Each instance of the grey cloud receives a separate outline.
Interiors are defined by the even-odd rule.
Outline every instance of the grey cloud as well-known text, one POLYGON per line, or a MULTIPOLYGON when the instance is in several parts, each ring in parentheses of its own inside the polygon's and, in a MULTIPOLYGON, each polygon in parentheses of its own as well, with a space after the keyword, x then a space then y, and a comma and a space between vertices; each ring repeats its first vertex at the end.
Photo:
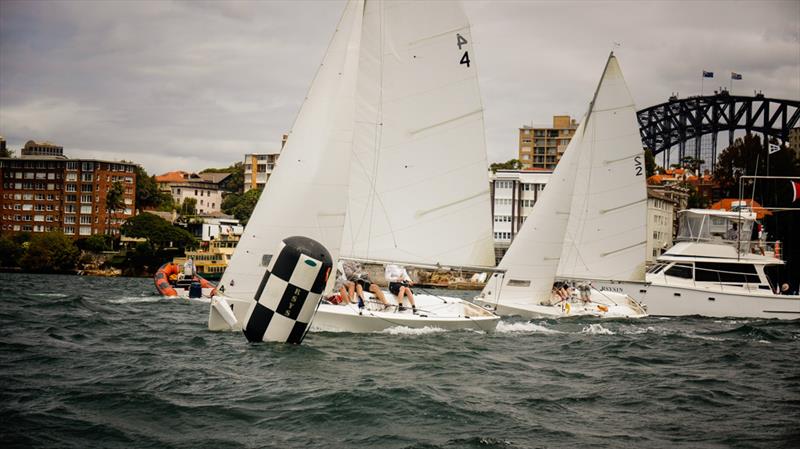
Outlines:
MULTIPOLYGON (((290 2, 7 2, 0 3, 0 131, 16 149, 29 139, 50 140, 63 144, 70 155, 127 159, 140 162, 151 172, 221 166, 240 160, 245 152, 278 148, 280 136, 290 128, 340 16, 343 0, 290 2)), ((707 92, 729 83, 729 71, 741 72, 745 78, 734 86, 737 92, 750 93, 756 88, 773 97, 800 98, 800 2, 552 2, 466 1, 484 99, 489 160, 503 160, 516 156, 517 128, 526 123, 548 123, 553 114, 569 113, 578 118, 585 110, 613 42, 623 42, 616 51, 632 92, 640 108, 664 101, 673 91, 685 96, 699 94, 701 69, 714 70, 719 75, 704 86, 707 92)))

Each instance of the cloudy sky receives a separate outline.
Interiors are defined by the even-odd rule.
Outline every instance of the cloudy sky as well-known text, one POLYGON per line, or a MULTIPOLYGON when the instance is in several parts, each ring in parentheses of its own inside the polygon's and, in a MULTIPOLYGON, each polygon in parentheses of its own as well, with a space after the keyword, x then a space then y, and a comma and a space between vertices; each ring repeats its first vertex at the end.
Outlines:
MULTIPOLYGON (((153 173, 228 165, 243 158, 244 153, 279 149, 281 134, 289 130, 343 8, 344 0, 210 2, 138 1, 121 2, 21 1, 1 0, 0 5, 0 133, 16 151, 29 139, 48 140, 64 146, 68 156, 134 160, 153 173)), ((622 44, 615 51, 639 108, 663 102, 673 91, 683 97, 700 93, 702 69, 714 71, 717 77, 704 83, 706 92, 729 84, 731 70, 742 74, 744 79, 734 83, 734 93, 752 94, 755 88, 769 97, 800 99, 800 1, 553 1, 464 1, 470 20, 485 109, 489 161, 507 160, 517 155, 517 129, 524 124, 548 124, 553 114, 583 114, 614 42, 622 44)))

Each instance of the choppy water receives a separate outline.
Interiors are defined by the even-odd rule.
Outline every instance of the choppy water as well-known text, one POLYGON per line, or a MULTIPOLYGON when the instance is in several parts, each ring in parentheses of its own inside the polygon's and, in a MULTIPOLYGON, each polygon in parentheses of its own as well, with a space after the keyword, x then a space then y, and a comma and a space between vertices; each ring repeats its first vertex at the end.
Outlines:
POLYGON ((116 279, 0 274, 0 441, 3 447, 34 447, 326 448, 349 447, 408 448, 648 447, 798 447, 800 440, 800 322, 684 318, 630 321, 568 320, 557 321, 509 319, 501 322, 496 333, 391 330, 381 334, 310 333, 302 345, 248 344, 240 333, 212 333, 206 330, 207 305, 158 299, 149 279, 116 279))

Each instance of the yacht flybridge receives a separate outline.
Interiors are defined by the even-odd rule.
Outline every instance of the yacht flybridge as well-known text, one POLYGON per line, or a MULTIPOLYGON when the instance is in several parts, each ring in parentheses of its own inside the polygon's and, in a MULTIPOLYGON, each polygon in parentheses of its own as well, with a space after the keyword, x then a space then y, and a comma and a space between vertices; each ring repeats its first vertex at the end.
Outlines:
POLYGON ((632 283, 598 282, 597 286, 602 290, 624 293, 646 304, 651 315, 674 316, 697 315, 713 317, 741 317, 795 319, 800 318, 800 296, 787 294, 781 291, 784 263, 780 258, 780 245, 770 245, 758 239, 751 239, 756 214, 749 211, 733 212, 714 210, 689 209, 680 212, 679 230, 675 245, 659 257, 646 274, 646 283, 632 283))

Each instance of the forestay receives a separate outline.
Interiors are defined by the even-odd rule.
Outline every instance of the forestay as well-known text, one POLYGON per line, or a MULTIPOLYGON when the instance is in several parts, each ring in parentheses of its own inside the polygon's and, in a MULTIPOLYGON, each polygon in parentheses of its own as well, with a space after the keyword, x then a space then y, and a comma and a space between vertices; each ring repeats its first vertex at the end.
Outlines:
POLYGON ((299 235, 312 238, 326 247, 335 261, 338 256, 347 204, 348 182, 353 131, 355 96, 362 22, 363 0, 353 0, 348 3, 321 65, 298 115, 288 140, 282 151, 279 164, 266 186, 258 202, 221 282, 226 296, 238 298, 253 298, 274 250, 285 237, 299 235))
POLYGON ((612 53, 609 57, 602 79, 598 87, 582 132, 576 133, 575 138, 580 138, 580 156, 576 176, 576 183, 572 195, 571 213, 557 275, 564 278, 633 281, 644 281, 646 242, 646 192, 644 159, 635 106, 616 59, 612 53))
POLYGON ((350 181, 349 205, 342 245, 342 255, 363 259, 455 265, 493 265, 493 247, 490 199, 482 111, 472 39, 466 17, 457 2, 369 2, 365 6, 358 85, 355 132, 350 181))

